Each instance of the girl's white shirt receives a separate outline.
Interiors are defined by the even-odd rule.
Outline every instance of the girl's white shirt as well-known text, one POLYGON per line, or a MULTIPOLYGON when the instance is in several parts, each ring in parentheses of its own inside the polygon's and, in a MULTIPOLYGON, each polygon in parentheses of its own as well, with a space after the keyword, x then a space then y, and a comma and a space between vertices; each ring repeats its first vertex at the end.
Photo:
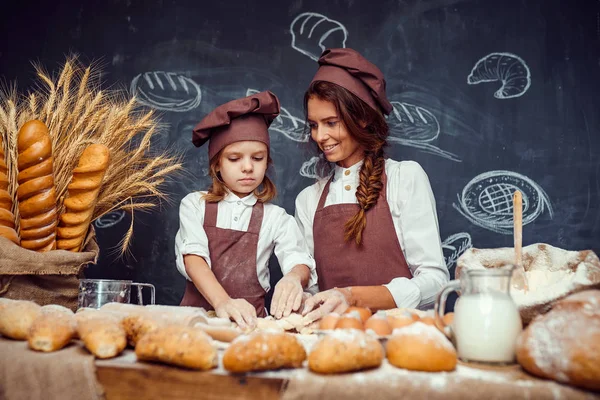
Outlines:
MULTIPOLYGON (((449 279, 449 273, 444 260, 439 231, 435 200, 427 175, 420 165, 412 161, 397 161, 386 159, 385 168, 387 179, 387 187, 386 194, 395 230, 392 234, 396 234, 409 267, 413 275, 412 279, 401 277, 394 279, 385 286, 390 290, 397 307, 417 308, 426 309, 433 306, 437 294, 449 279)), ((313 222, 319 199, 329 178, 321 180, 305 189, 297 196, 295 217, 307 243, 311 254, 314 254, 313 222)), ((362 161, 348 168, 335 166, 333 180, 324 206, 347 203, 358 203, 355 195, 359 182, 359 172, 363 162, 362 161)), ((323 246, 327 246, 327 238, 318 238, 323 246)), ((316 287, 309 290, 314 293, 316 287)))
MULTIPOLYGON (((270 274, 268 266, 269 258, 274 251, 284 275, 297 265, 302 264, 307 265, 311 271, 308 287, 316 285, 317 279, 314 259, 309 251, 303 236, 294 218, 282 208, 273 204, 265 203, 262 224, 260 228, 256 262, 258 280, 265 291, 270 291, 270 274)), ((179 213, 180 219, 180 228, 176 235, 175 242, 176 264, 179 271, 186 279, 191 280, 186 272, 183 256, 191 254, 203 257, 210 268, 211 262, 207 236, 203 227, 205 208, 205 202, 202 196, 205 192, 194 192, 187 195, 181 202, 179 213)), ((217 227, 247 232, 253 206, 258 201, 254 194, 241 198, 230 192, 226 198, 218 203, 217 227)))

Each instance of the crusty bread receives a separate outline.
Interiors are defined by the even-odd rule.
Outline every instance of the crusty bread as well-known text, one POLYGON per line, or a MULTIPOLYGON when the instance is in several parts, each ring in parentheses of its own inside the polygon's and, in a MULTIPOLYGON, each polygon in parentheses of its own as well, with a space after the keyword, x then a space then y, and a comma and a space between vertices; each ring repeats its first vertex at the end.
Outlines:
POLYGON ((216 367, 218 362, 218 355, 217 348, 212 344, 209 336, 201 330, 181 325, 170 325, 159 328, 147 333, 140 339, 135 348, 135 352, 138 360, 147 361, 154 361, 188 368, 202 370, 207 370, 216 367))
POLYGON ((434 326, 425 324, 421 322, 415 322, 407 326, 394 330, 386 345, 387 356, 389 363, 397 367, 411 370, 431 372, 451 371, 455 369, 457 362, 457 353, 449 340, 434 326))
POLYGON ((76 324, 74 314, 71 310, 59 305, 48 305, 42 307, 38 316, 32 323, 27 339, 30 348, 34 350, 46 352, 51 352, 59 350, 66 346, 74 338, 76 331, 76 324))
POLYGON ((4 302, 0 308, 0 334, 7 337, 17 340, 26 340, 31 326, 33 322, 40 313, 41 307, 37 304, 31 301, 20 301, 4 302))
POLYGON ((77 326, 77 332, 79 337, 83 342, 85 347, 93 354, 97 357, 102 359, 115 357, 123 351, 127 344, 127 340, 125 331, 122 326, 118 316, 109 311, 103 311, 91 310, 75 314, 77 326))
POLYGON ((253 371, 260 371, 284 368, 297 368, 301 367, 303 362, 306 358, 306 352, 303 346, 296 337, 291 334, 277 331, 264 331, 260 332, 256 332, 236 338, 223 354, 223 367, 227 370, 234 373, 243 373, 253 371))
POLYGON ((384 357, 383 347, 378 340, 362 331, 353 329, 337 329, 331 331, 316 343, 308 357, 308 366, 311 371, 324 374, 332 374, 363 370, 380 366, 384 357))
POLYGON ((569 296, 555 303, 551 311, 546 314, 536 317, 521 334, 517 340, 516 353, 518 363, 527 371, 533 375, 592 390, 600 390, 600 290, 587 290, 569 296))
POLYGON ((5 154, 1 137, 0 139, 0 236, 7 238, 17 244, 19 244, 19 238, 15 229, 15 217, 12 211, 12 205, 13 207, 12 199, 8 191, 8 185, 9 185, 7 173, 7 168, 5 160, 5 154))
POLYGON ((27 249, 42 252, 56 249, 56 227, 58 223, 56 208, 56 194, 52 166, 53 159, 51 139, 46 125, 37 119, 25 123, 18 132, 18 181, 17 198, 19 203, 21 246, 27 249))
POLYGON ((91 223, 103 179, 109 164, 109 149, 103 144, 92 144, 85 149, 79 159, 78 165, 73 171, 73 176, 71 182, 68 186, 68 196, 64 201, 65 211, 60 218, 60 224, 57 230, 58 239, 57 248, 76 252, 80 250, 91 223))

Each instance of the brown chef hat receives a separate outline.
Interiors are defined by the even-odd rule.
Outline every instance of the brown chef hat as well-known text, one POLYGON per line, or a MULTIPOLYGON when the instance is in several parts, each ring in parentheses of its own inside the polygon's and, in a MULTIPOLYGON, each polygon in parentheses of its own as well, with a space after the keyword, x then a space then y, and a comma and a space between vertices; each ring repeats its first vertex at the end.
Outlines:
POLYGON ((327 81, 341 86, 354 94, 374 109, 389 115, 393 108, 386 95, 386 82, 382 73, 377 66, 370 62, 355 50, 347 48, 335 48, 331 49, 327 49, 323 52, 318 61, 320 66, 312 81, 327 81))
POLYGON ((248 140, 264 142, 269 147, 270 143, 268 129, 273 120, 280 114, 280 104, 278 98, 271 91, 264 91, 247 97, 231 101, 216 108, 194 127, 192 141, 197 148, 209 141, 208 153, 210 160, 228 145, 235 142, 248 140))

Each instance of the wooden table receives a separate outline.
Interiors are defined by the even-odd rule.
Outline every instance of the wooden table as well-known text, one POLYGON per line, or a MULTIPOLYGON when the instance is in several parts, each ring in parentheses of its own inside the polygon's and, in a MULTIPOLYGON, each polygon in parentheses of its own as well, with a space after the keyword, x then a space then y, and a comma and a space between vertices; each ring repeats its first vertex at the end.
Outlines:
POLYGON ((496 368, 459 364, 455 371, 447 373, 429 373, 409 371, 393 367, 386 361, 377 369, 333 376, 325 376, 312 373, 305 367, 291 370, 270 371, 239 376, 229 374, 220 366, 210 371, 202 372, 151 363, 137 362, 134 352, 128 348, 121 356, 108 360, 96 360, 77 342, 55 353, 40 353, 29 350, 26 343, 0 338, 0 398, 9 400, 18 399, 97 399, 99 391, 103 391, 106 399, 280 399, 289 400, 322 398, 367 399, 379 400, 405 398, 432 399, 482 399, 486 400, 505 399, 565 399, 600 400, 600 393, 591 393, 554 382, 535 378, 523 372, 518 365, 496 368))

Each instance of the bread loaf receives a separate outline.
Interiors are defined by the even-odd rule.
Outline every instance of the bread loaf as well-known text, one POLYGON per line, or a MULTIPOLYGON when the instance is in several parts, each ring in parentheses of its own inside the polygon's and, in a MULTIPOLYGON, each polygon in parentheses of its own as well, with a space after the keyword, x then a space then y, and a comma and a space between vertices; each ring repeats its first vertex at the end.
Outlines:
POLYGON ((56 206, 56 193, 54 183, 53 168, 52 145, 48 130, 44 123, 38 120, 33 120, 24 124, 18 132, 18 182, 17 197, 19 204, 20 224, 21 246, 27 249, 42 252, 52 250, 56 248, 56 229, 58 222, 56 206))
POLYGON ((516 351, 517 361, 525 370, 534 375, 591 390, 600 390, 600 290, 587 290, 569 296, 557 302, 548 313, 535 318, 521 334, 517 340, 516 351))
POLYGON ((223 367, 227 370, 234 373, 243 373, 253 371, 260 371, 284 368, 297 368, 301 367, 303 362, 306 358, 306 352, 303 346, 294 335, 287 333, 275 331, 266 331, 262 332, 256 332, 236 338, 223 354, 223 367))
POLYGON ((76 324, 74 314, 71 310, 59 305, 48 305, 42 307, 38 316, 33 322, 30 329, 27 340, 30 348, 34 350, 46 352, 51 352, 59 350, 66 346, 73 339, 76 332, 76 324))
POLYGON ((100 190, 109 162, 109 149, 103 144, 92 144, 85 149, 79 159, 78 165, 73 171, 73 176, 71 182, 68 186, 68 196, 64 201, 65 211, 60 218, 60 224, 57 231, 58 237, 57 248, 76 252, 80 250, 91 223, 100 190))
POLYGON ((407 326, 394 330, 386 345, 387 355, 389 363, 397 367, 411 370, 431 372, 451 371, 455 369, 457 362, 457 355, 455 350, 450 341, 434 326, 425 324, 421 322, 415 322, 407 326))
POLYGON ((218 360, 217 348, 213 346, 209 337, 201 330, 179 325, 171 325, 156 329, 146 334, 140 339, 135 348, 135 352, 138 360, 147 361, 155 361, 188 368, 202 370, 207 370, 216 367, 218 360))
POLYGON ((315 344, 308 358, 308 366, 311 371, 324 374, 328 374, 341 373, 361 370, 380 366, 384 357, 383 347, 378 340, 362 331, 353 329, 336 329, 327 334, 315 344))
POLYGON ((114 357, 118 355, 123 351, 127 344, 126 334, 121 324, 119 317, 110 312, 96 311, 86 311, 75 315, 77 326, 77 333, 79 337, 83 342, 85 347, 93 354, 97 357, 102 359, 114 357))
POLYGON ((15 229, 15 217, 12 211, 13 202, 8 189, 9 183, 7 173, 7 168, 5 160, 5 153, 3 147, 3 143, 0 137, 0 236, 7 238, 17 244, 19 244, 19 238, 15 229))
POLYGON ((37 304, 31 301, 15 301, 11 302, 3 302, 3 304, 0 308, 0 334, 7 337, 17 340, 26 340, 31 326, 33 322, 40 313, 41 307, 37 304))

